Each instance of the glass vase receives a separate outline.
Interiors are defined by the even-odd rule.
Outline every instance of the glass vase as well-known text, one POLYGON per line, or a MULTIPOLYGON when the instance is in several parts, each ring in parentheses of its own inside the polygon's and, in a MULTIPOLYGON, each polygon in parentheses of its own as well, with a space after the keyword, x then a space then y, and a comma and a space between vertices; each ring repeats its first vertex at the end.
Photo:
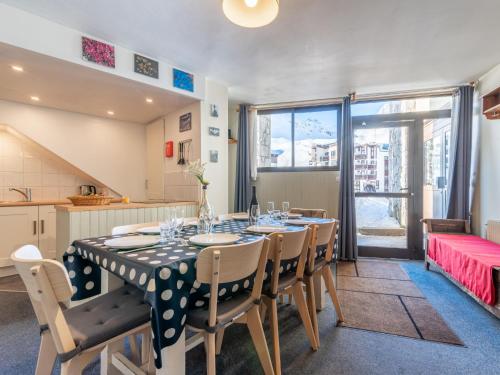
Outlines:
POLYGON ((212 229, 213 214, 213 210, 207 198, 207 186, 203 184, 202 189, 202 194, 201 201, 199 209, 198 224, 198 234, 204 234, 211 233, 212 229))

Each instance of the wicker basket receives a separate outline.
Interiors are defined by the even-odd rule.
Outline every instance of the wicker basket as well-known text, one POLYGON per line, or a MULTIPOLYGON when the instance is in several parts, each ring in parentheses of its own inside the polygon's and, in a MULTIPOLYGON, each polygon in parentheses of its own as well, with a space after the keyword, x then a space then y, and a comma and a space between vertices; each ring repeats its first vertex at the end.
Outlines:
POLYGON ((76 195, 78 196, 74 196, 66 197, 76 206, 85 206, 104 205, 108 205, 112 202, 113 197, 97 195, 86 195, 88 196, 80 195, 76 195))

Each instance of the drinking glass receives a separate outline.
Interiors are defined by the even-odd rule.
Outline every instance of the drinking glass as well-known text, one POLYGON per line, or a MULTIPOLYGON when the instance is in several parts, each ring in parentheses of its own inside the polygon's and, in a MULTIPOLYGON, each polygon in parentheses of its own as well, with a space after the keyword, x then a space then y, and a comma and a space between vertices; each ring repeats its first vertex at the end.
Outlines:
POLYGON ((269 216, 269 220, 270 222, 273 218, 273 215, 275 208, 274 202, 271 201, 267 203, 267 211, 269 216))
POLYGON ((283 209, 281 216, 283 220, 284 221, 288 220, 288 214, 290 209, 290 205, 289 202, 285 201, 283 202, 282 203, 282 211, 283 209))
POLYGON ((250 225, 255 225, 258 223, 258 219, 260 214, 260 210, 259 205, 253 205, 250 207, 249 218, 250 225))
POLYGON ((159 227, 160 225, 160 241, 161 243, 165 243, 172 239, 172 233, 174 228, 173 226, 173 222, 171 219, 167 219, 164 221, 160 222, 159 227))

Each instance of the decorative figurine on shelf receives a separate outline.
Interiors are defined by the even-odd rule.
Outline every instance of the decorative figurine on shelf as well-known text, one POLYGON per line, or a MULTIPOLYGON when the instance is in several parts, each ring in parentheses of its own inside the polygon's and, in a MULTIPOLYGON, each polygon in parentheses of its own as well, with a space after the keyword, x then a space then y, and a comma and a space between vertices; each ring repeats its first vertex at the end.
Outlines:
POLYGON ((196 177, 202 186, 202 195, 199 209, 198 222, 198 233, 202 234, 211 233, 212 229, 212 225, 214 217, 214 213, 212 208, 207 198, 207 190, 209 183, 204 177, 205 169, 205 163, 202 163, 199 159, 193 162, 188 162, 187 171, 190 174, 196 177))

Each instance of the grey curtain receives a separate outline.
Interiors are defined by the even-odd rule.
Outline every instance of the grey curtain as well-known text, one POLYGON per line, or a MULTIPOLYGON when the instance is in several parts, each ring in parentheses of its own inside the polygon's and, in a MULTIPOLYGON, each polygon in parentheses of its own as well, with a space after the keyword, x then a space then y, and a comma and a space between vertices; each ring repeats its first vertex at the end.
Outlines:
POLYGON ((340 158, 340 181, 339 204, 339 235, 338 252, 341 260, 356 260, 358 255, 358 251, 356 233, 356 219, 354 189, 354 155, 353 132, 351 114, 351 102, 350 97, 345 97, 343 101, 342 112, 341 140, 340 147, 341 151, 340 158))
POLYGON ((472 86, 462 86, 456 92, 453 97, 450 155, 450 166, 448 180, 447 209, 447 218, 452 219, 470 219, 471 187, 472 142, 472 127, 474 90, 472 86))
POLYGON ((248 105, 241 104, 239 107, 239 117, 238 140, 237 152, 236 171, 235 194, 234 208, 235 212, 243 212, 247 211, 251 196, 251 182, 250 161, 249 126, 248 105))

